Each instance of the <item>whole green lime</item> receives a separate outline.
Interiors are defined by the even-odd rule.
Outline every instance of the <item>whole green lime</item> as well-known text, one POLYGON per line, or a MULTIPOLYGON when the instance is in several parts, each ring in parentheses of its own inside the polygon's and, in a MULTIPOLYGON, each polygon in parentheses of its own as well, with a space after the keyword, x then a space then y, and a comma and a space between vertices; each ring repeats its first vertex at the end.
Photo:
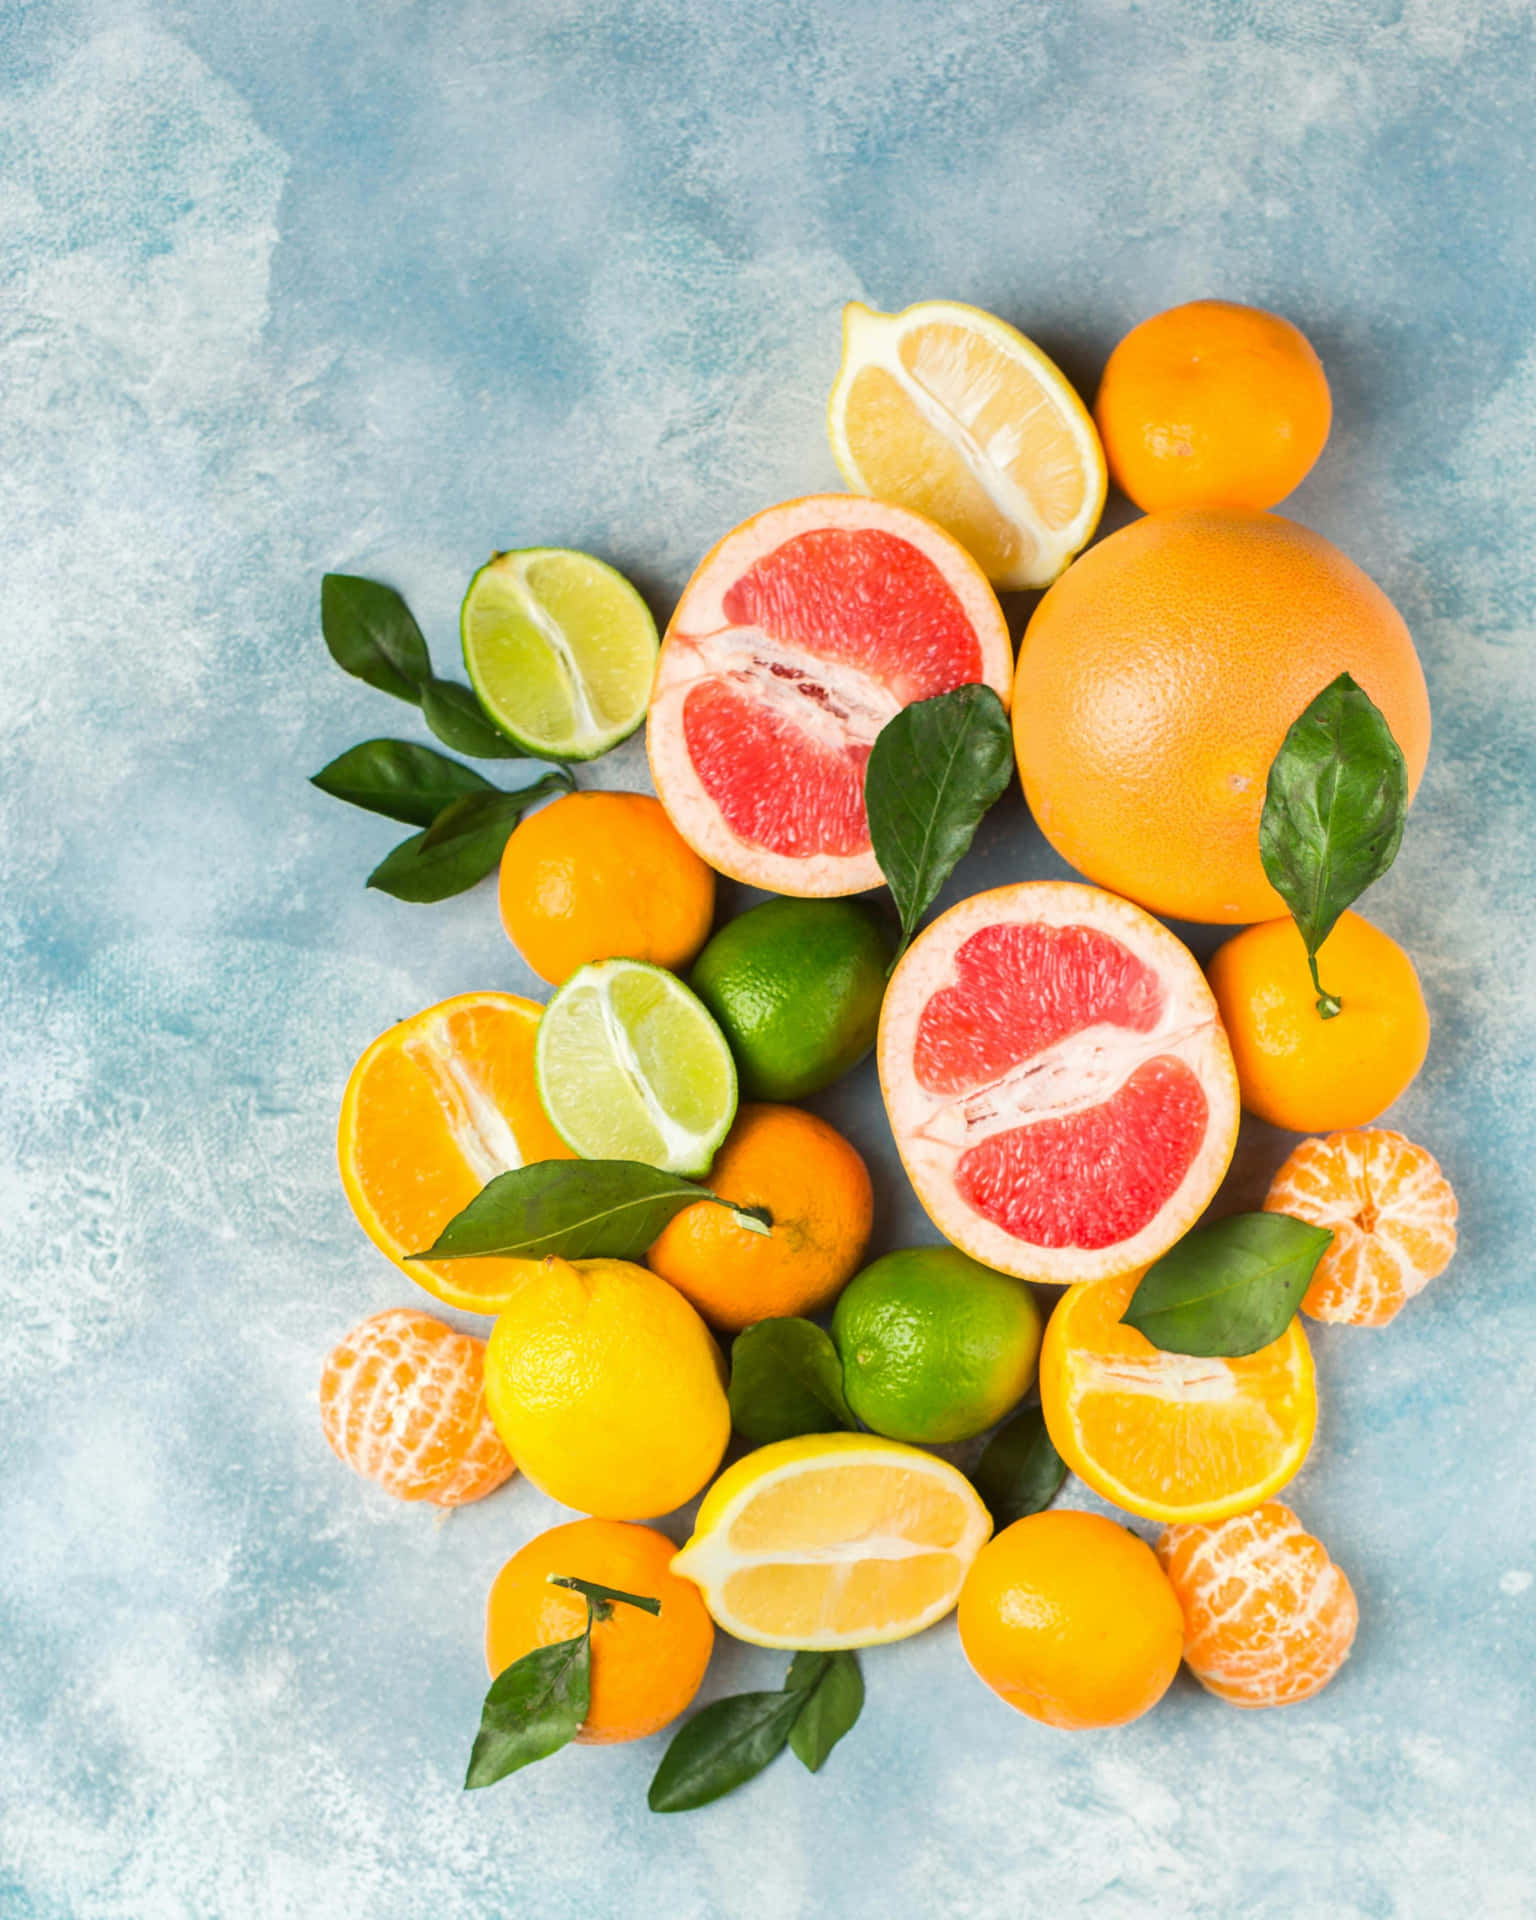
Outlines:
POLYGON ((864 1424, 881 1436, 917 1443, 945 1443, 970 1438, 996 1423, 1020 1401, 1034 1381, 1042 1335, 1042 1315, 1028 1284, 988 1268, 950 1247, 921 1247, 888 1254, 859 1273, 838 1298, 831 1331, 844 1367, 844 1393, 852 1410, 864 1424))
POLYGON ((726 924, 704 947, 689 978, 726 1035, 737 1062, 743 1096, 777 1101, 794 1100, 828 1086, 861 1061, 873 1046, 894 944, 871 909, 852 901, 778 898, 754 907, 726 924))

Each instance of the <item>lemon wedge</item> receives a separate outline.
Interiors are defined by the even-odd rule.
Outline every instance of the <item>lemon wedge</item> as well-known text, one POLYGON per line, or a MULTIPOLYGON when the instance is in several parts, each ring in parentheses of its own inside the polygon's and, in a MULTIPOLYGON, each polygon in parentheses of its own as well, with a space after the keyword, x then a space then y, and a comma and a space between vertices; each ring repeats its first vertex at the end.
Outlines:
POLYGON ((1017 589, 1048 586, 1092 536, 1102 512, 1107 482, 1103 450, 1091 416, 1063 373, 1033 342, 997 317, 961 303, 929 300, 890 316, 853 301, 844 308, 842 365, 829 402, 828 426, 833 456, 852 490, 916 510, 941 525, 968 549, 997 587, 1017 589))
POLYGON ((991 1519, 971 1484, 950 1464, 915 1447, 862 1434, 801 1436, 762 1447, 736 1462, 716 1481, 700 1507, 693 1535, 671 1564, 675 1572, 696 1582, 717 1625, 739 1639, 767 1647, 830 1650, 896 1641, 918 1633, 954 1609, 968 1568, 992 1531, 991 1519))

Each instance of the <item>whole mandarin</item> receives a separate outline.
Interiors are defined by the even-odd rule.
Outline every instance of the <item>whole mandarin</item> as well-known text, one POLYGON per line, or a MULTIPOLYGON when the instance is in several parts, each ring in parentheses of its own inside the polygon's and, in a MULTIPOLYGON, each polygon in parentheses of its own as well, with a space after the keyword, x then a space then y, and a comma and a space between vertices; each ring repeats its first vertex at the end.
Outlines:
POLYGON ((1181 305, 1144 320, 1119 342, 1105 367, 1094 410, 1111 478, 1145 512, 1188 507, 1269 509, 1295 490, 1320 456, 1331 426, 1331 396, 1322 363, 1304 333, 1272 312, 1227 301, 1204 299, 1181 305))
POLYGON ((715 875, 675 830, 658 799, 639 793, 584 791, 568 794, 523 819, 508 839, 499 870, 499 906, 504 929, 530 967, 551 984, 562 984, 580 965, 617 956, 645 961, 676 971, 688 966, 707 940, 714 912, 715 875))
POLYGON ((1233 1054, 1243 1106, 1261 1119, 1294 1132, 1321 1133, 1364 1126, 1390 1106, 1408 1087, 1424 1062, 1429 1042, 1429 1017, 1413 962, 1390 937, 1353 912, 1345 912, 1316 954, 1321 985, 1341 1002, 1341 1012, 1327 1020, 1319 1013, 1302 937, 1290 918, 1254 925, 1225 942, 1212 957, 1207 970, 1233 1054))
POLYGON ((587 1519, 553 1527, 532 1540, 503 1565, 489 1589, 486 1618, 486 1658, 493 1677, 533 1650, 577 1637, 586 1625, 587 1600, 580 1592, 551 1584, 551 1576, 574 1577, 661 1602, 659 1615, 616 1601, 592 1627, 589 1708, 576 1740, 597 1745, 642 1739, 666 1726, 689 1706, 702 1680, 713 1648, 714 1627, 695 1585, 669 1571, 676 1544, 652 1528, 605 1520, 587 1519))
POLYGON ((1074 1730, 1120 1725, 1139 1717, 1159 1701, 1178 1669, 1183 1643, 1183 1621, 1177 1597, 1151 1549, 1129 1530, 1098 1514, 1064 1509, 1033 1514, 1006 1528, 983 1547, 967 1574, 957 1609, 962 1649, 976 1674, 1013 1708, 1053 1727, 1074 1730))
POLYGON ((760 1319, 813 1314, 827 1306, 859 1267, 873 1222, 873 1192, 868 1172, 858 1151, 823 1119, 792 1106, 745 1103, 709 1172, 710 1190, 740 1205, 767 1208, 773 1223, 767 1237, 740 1226, 726 1209, 705 1201, 684 1209, 666 1227, 647 1255, 648 1265, 681 1292, 714 1326, 734 1332, 760 1319))

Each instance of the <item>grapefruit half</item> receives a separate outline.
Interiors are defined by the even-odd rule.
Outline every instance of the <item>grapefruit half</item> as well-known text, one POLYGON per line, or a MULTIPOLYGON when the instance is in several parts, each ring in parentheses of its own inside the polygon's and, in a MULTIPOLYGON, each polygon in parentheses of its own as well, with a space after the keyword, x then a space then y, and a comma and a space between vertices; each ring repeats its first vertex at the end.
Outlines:
POLYGON ((884 998, 878 1045, 880 1078, 893 1134, 915 1191, 940 1232, 971 1255, 1002 1272, 1053 1283, 1092 1281, 1151 1263, 1187 1231, 1210 1201, 1231 1159, 1239 1121, 1238 1083, 1214 999, 1196 961, 1179 940, 1143 910, 1097 887, 1042 881, 997 888, 958 904, 923 932, 899 963, 884 998))
POLYGON ((844 895, 881 884, 864 808, 864 769, 878 731, 904 706, 964 684, 985 682, 1008 704, 1012 655, 1004 618, 983 571, 955 540, 919 515, 887 503, 841 495, 818 495, 768 508, 737 527, 707 554, 682 594, 663 641, 650 708, 647 746, 655 788, 679 832, 714 869, 745 883, 795 897, 844 895))

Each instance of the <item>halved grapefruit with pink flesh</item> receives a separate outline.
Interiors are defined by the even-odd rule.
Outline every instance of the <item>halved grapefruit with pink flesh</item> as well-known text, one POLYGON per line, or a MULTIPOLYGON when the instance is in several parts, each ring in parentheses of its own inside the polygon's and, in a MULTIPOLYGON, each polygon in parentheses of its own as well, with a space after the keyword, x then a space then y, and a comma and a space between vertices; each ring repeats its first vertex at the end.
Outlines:
POLYGON ((680 833, 713 868, 749 884, 792 896, 839 896, 881 884, 864 808, 864 771, 876 734, 904 706, 964 684, 985 682, 1008 704, 1011 653, 1005 620, 983 571, 953 538, 917 514, 881 501, 821 494, 770 507, 740 525, 710 550, 685 589, 662 641, 646 736, 655 789, 680 833))
POLYGON ((1001 887, 963 901, 925 929, 901 961, 886 991, 877 1043, 882 1090, 896 1143, 919 1199, 942 1234, 974 1257, 1004 1272, 1053 1283, 1089 1281, 1126 1272, 1154 1261, 1193 1225, 1217 1189, 1231 1158, 1240 1117, 1236 1075, 1213 997, 1195 958, 1174 935, 1140 908, 1092 886, 1044 881, 1001 887))

